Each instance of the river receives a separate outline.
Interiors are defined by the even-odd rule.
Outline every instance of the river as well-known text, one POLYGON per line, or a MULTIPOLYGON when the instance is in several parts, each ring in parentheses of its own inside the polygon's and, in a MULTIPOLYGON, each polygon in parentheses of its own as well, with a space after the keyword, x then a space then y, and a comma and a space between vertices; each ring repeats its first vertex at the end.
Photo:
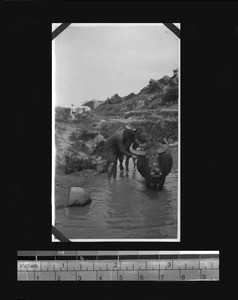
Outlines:
POLYGON ((130 161, 129 168, 129 172, 117 170, 117 179, 108 182, 106 173, 80 180, 80 186, 90 192, 92 200, 91 204, 85 207, 75 207, 69 208, 65 207, 57 208, 55 214, 55 226, 59 230, 69 239, 105 239, 162 239, 166 241, 168 239, 177 239, 178 205, 178 154, 177 149, 172 149, 173 161, 173 167, 171 172, 166 178, 164 189, 162 191, 146 189, 144 180, 135 168, 134 170, 132 159, 130 161))

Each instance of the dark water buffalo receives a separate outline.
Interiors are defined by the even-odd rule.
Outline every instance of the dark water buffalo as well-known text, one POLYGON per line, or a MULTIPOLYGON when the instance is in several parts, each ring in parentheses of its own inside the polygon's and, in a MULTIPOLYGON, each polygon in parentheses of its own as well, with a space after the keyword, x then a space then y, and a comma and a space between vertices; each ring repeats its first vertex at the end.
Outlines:
POLYGON ((123 168, 122 163, 124 154, 128 158, 133 156, 130 152, 130 146, 133 144, 139 145, 140 144, 146 142, 152 138, 140 127, 138 128, 134 128, 127 126, 120 128, 112 135, 106 140, 105 145, 105 149, 107 157, 108 175, 108 179, 116 178, 117 164, 117 160, 119 159, 121 163, 121 167, 123 168))
POLYGON ((137 155, 138 158, 137 163, 137 168, 140 174, 144 177, 147 188, 151 188, 153 184, 158 186, 161 191, 165 182, 166 177, 170 172, 172 168, 173 162, 171 153, 169 148, 169 144, 165 139, 165 145, 157 150, 145 150, 147 151, 135 150, 131 145, 130 150, 133 155, 137 155))

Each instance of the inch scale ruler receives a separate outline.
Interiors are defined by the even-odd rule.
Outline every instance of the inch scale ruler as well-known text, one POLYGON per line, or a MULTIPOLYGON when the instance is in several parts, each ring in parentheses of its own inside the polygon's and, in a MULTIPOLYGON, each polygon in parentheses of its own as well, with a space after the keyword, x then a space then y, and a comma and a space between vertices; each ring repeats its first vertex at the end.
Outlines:
POLYGON ((80 281, 84 280, 89 281, 127 281, 131 280, 136 281, 202 281, 219 280, 219 251, 18 251, 17 262, 17 277, 18 281, 80 281))

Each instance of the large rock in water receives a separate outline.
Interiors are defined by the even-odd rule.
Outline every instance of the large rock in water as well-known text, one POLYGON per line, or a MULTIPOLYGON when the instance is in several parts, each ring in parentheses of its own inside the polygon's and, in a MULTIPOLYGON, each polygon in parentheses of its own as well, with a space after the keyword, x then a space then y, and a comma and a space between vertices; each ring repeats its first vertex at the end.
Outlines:
POLYGON ((91 203, 92 201, 92 200, 88 192, 84 189, 80 187, 71 187, 68 199, 68 204, 66 205, 70 207, 75 206, 84 206, 91 203))

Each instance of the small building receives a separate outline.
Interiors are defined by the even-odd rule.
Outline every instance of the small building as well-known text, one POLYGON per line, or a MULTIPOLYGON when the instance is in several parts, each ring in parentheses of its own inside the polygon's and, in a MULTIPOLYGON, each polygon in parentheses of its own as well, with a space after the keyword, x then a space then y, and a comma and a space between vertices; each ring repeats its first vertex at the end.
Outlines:
POLYGON ((76 114, 81 114, 89 111, 92 109, 88 106, 81 106, 77 108, 76 109, 76 114))
POLYGON ((88 106, 73 107, 75 106, 72 103, 70 110, 70 116, 72 120, 75 120, 76 116, 82 114, 91 110, 92 109, 88 106))

